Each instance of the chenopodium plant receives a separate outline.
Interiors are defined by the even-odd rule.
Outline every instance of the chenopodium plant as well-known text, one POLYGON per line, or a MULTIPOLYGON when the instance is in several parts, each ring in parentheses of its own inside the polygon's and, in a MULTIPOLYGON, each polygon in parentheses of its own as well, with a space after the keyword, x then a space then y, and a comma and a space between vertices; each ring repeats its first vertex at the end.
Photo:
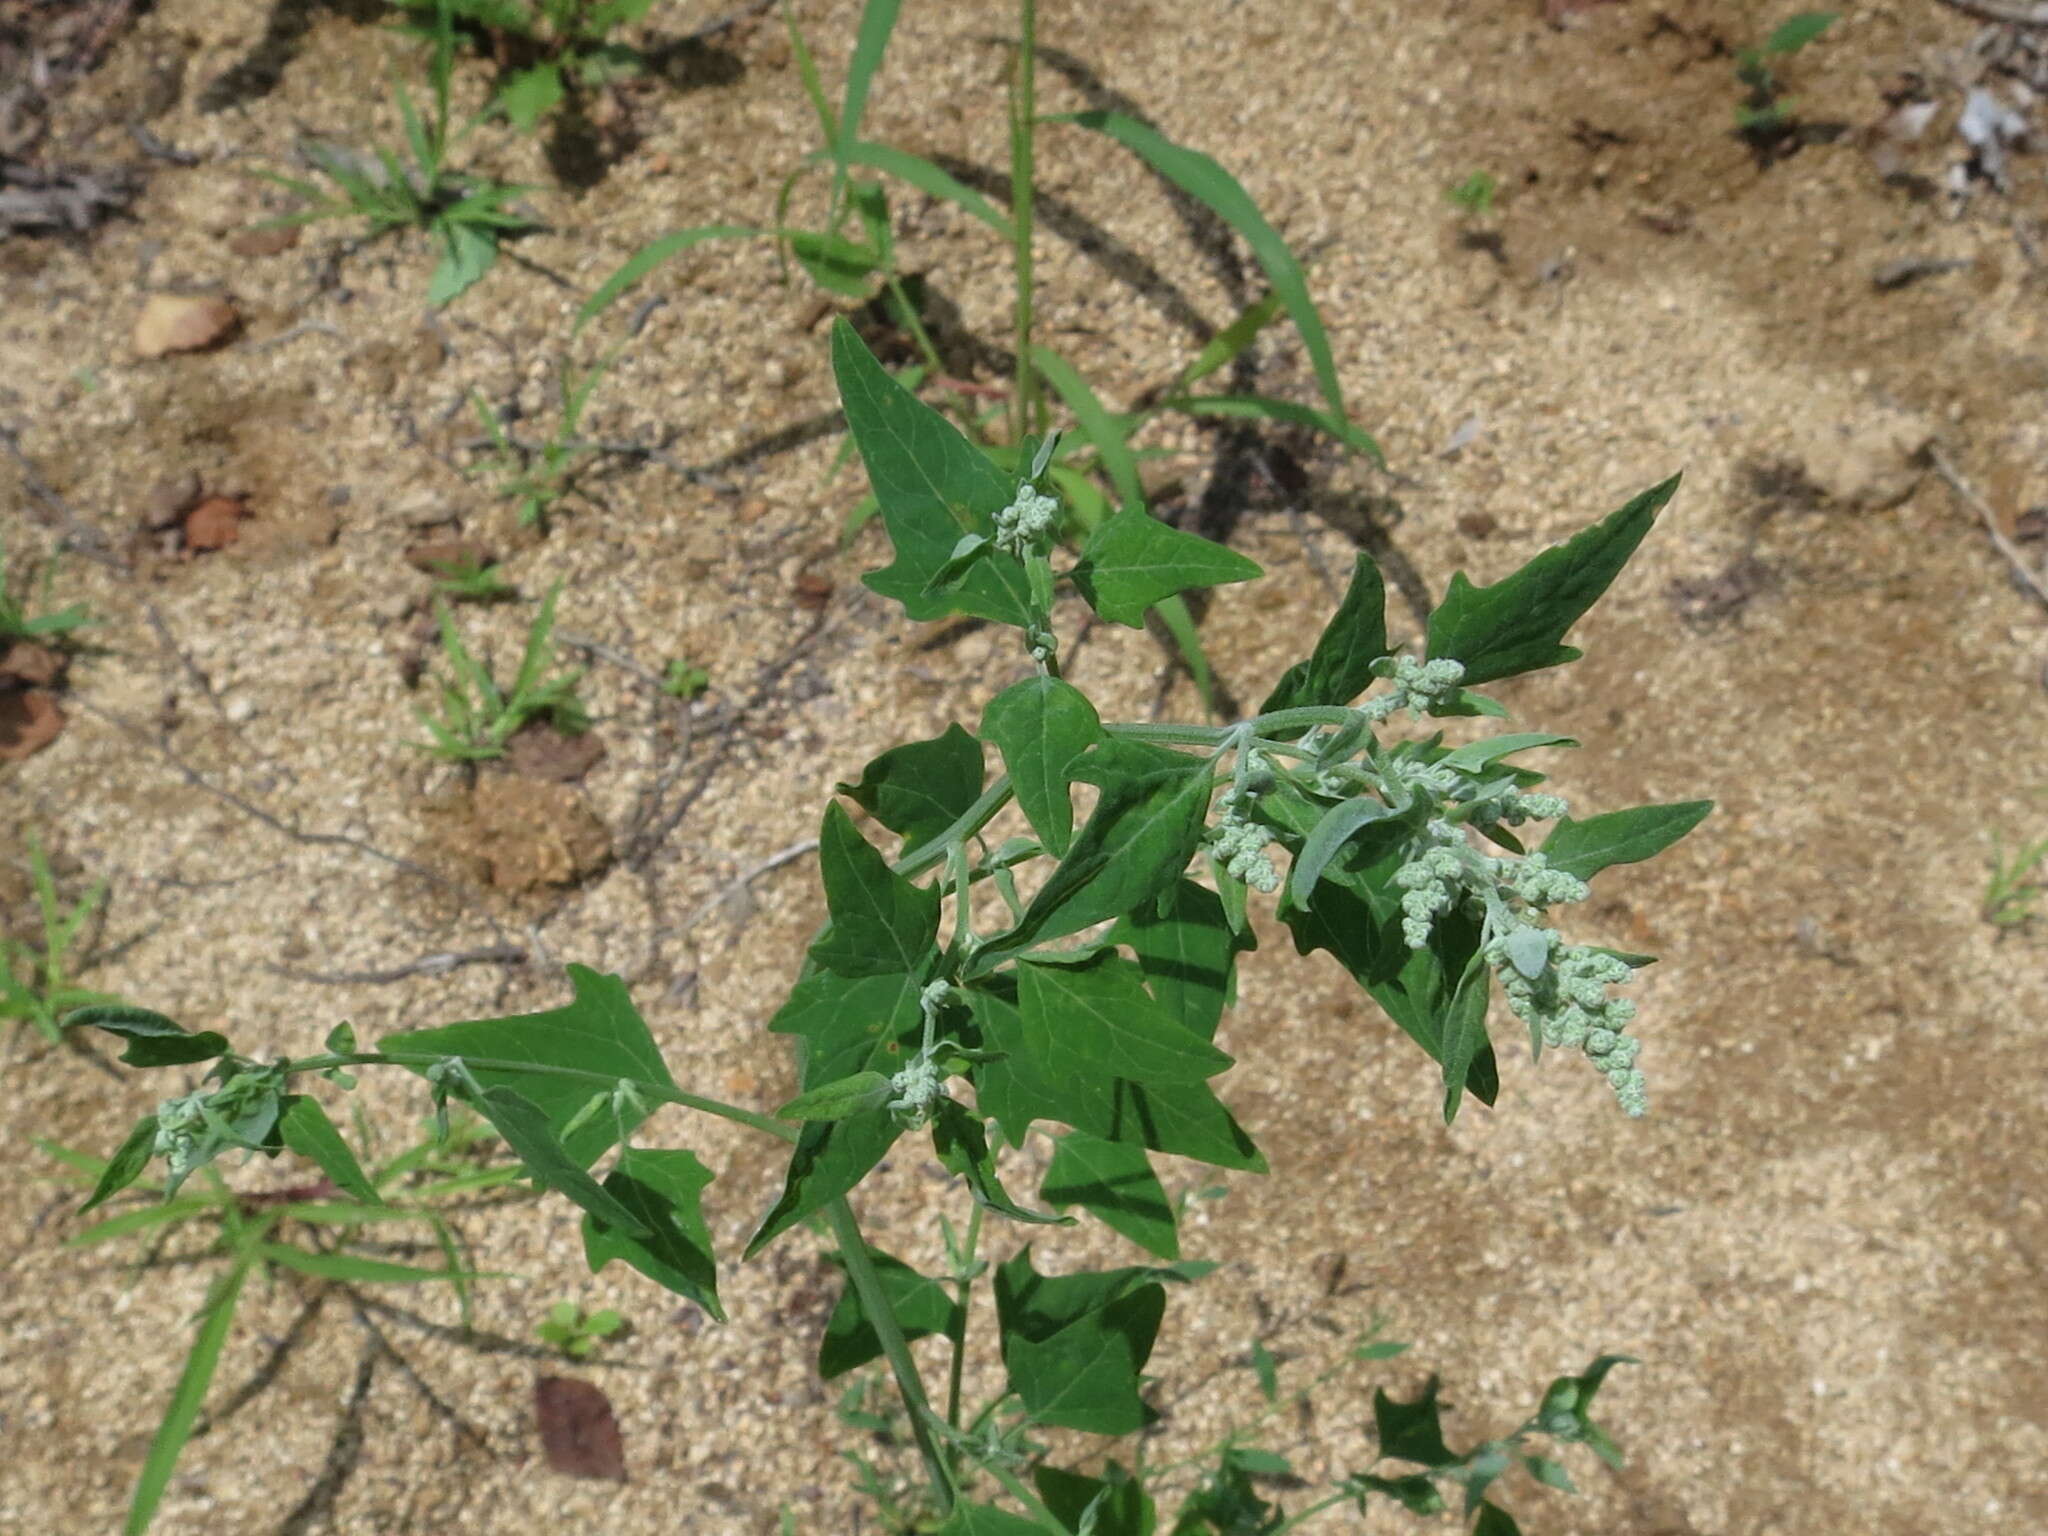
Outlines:
MULTIPOLYGON (((893 380, 842 322, 831 345, 843 403, 894 545, 894 562, 865 579, 918 620, 958 612, 1019 630, 1029 674, 990 699, 978 724, 886 750, 839 791, 900 842, 890 857, 835 800, 818 832, 827 920, 770 1026, 796 1042, 801 1092, 771 1116, 679 1087, 619 979, 570 966, 573 1001, 544 1013, 404 1031, 372 1051, 342 1049, 266 1064, 234 1053, 217 1034, 149 1042, 214 1062, 211 1087, 140 1119, 95 1198, 164 1154, 177 1174, 219 1148, 267 1145, 272 1112, 300 1074, 396 1063, 486 1117, 537 1182, 580 1205, 589 1265, 624 1262, 722 1319, 702 1198, 714 1175, 690 1150, 643 1140, 650 1115, 667 1104, 725 1117, 791 1143, 785 1182, 745 1248, 749 1258, 804 1223, 829 1228, 846 1285, 819 1349, 827 1377, 885 1360, 927 1483, 915 1527, 960 1536, 1144 1536, 1160 1527, 1155 1491, 1115 1461, 1092 1473, 1052 1465, 1033 1433, 1055 1428, 1124 1437, 1153 1422, 1144 1375, 1171 1288, 1189 1278, 1155 1155, 1262 1173, 1266 1160, 1211 1085, 1233 1061, 1214 1041, 1241 954, 1255 947, 1248 894, 1271 896, 1299 951, 1328 950, 1438 1066, 1445 1118, 1499 1087, 1486 1003, 1497 981, 1541 1049, 1570 1049, 1591 1063, 1630 1114, 1647 1103, 1627 1004, 1610 992, 1648 958, 1562 940, 1549 921, 1604 867, 1654 856, 1703 818, 1706 803, 1651 806, 1578 820, 1514 756, 1568 742, 1552 733, 1502 734, 1462 747, 1381 736, 1396 717, 1501 715, 1478 685, 1573 660, 1562 638, 1620 571, 1677 485, 1667 480, 1494 586, 1454 578, 1418 658, 1393 654, 1378 569, 1361 553, 1338 613, 1251 718, 1222 726, 1109 723, 1061 671, 1056 624, 1063 590, 1110 622, 1134 626, 1162 596, 1258 575, 1247 558, 1126 507, 1102 524, 1071 564, 1055 564, 1044 442, 1011 474, 893 380), (930 1276, 867 1243, 848 1198, 906 1135, 919 1137, 965 1189, 965 1222, 949 1226, 947 1271, 930 1276), (1073 1206, 1158 1261, 1048 1274, 1029 1240, 996 1242, 991 1221, 1032 1234, 1073 1223, 1073 1206), (972 1295, 991 1283, 1003 1388, 978 1407, 962 1403, 972 1295), (1003 1161, 1040 1126, 1055 1139, 1035 1201, 1010 1190, 1003 1161), (931 1335, 950 1346, 944 1389, 929 1388, 908 1343, 931 1335), (1094 810, 1076 826, 1073 785, 1093 787, 1094 810), (1554 824, 1533 850, 1514 830, 1536 820, 1554 824), (1021 830, 996 842, 995 819, 1014 805, 1021 830)), ((1527 1448, 1536 1435, 1617 1455, 1589 1411, 1616 1355, 1554 1381, 1523 1428, 1459 1454, 1444 1442, 1434 1383, 1416 1401, 1375 1403, 1381 1457, 1418 1470, 1351 1474, 1315 1506, 1441 1508, 1449 1485, 1487 1536, 1519 1529, 1494 1495, 1507 1470, 1568 1487, 1562 1465, 1527 1448)), ((1290 1528, 1309 1512, 1242 1520, 1260 1459, 1227 1456, 1171 1526, 1181 1536, 1290 1528)), ((80 1022, 147 1036, 165 1021, 101 1010, 80 1022)), ((317 1161, 340 1156, 319 1137, 296 1143, 317 1161)))
MULTIPOLYGON (((576 94, 644 71, 646 62, 642 52, 614 38, 613 33, 644 18, 654 0, 448 0, 456 22, 482 30, 508 71, 486 112, 502 113, 520 132, 532 132, 544 116, 576 94)), ((403 9, 418 14, 433 14, 438 0, 398 0, 403 9)))

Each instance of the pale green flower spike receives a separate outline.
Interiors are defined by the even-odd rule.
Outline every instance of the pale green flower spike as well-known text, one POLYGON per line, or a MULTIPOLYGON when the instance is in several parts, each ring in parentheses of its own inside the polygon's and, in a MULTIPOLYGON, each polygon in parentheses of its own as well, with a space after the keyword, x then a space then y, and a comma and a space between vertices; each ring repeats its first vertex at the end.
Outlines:
MULTIPOLYGON (((1209 830, 1208 843, 1214 855, 1230 876, 1268 895, 1279 889, 1282 880, 1265 849, 1274 839, 1270 828, 1249 819, 1246 807, 1254 797, 1248 790, 1232 787, 1217 798, 1222 818, 1209 830)), ((1256 770, 1247 766, 1247 780, 1256 770)))
POLYGON ((1511 1009, 1530 1026, 1533 1047, 1579 1048, 1610 1083, 1624 1111, 1633 1118, 1647 1113, 1646 1081, 1634 1065, 1641 1043, 1624 1032, 1638 1011, 1634 1001, 1609 995, 1606 988, 1626 982, 1634 974, 1625 961, 1583 946, 1555 944, 1550 965, 1532 980, 1512 962, 1505 937, 1487 942, 1483 953, 1497 976, 1511 1009))

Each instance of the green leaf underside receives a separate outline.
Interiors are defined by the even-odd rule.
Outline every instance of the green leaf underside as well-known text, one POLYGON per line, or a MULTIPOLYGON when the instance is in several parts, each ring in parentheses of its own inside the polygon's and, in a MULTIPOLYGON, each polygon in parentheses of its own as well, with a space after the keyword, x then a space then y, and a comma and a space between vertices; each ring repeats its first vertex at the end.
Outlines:
POLYGON ((1647 860, 1682 839, 1714 809, 1712 801, 1695 801, 1637 807, 1576 821, 1569 817, 1559 820, 1540 849, 1552 867, 1588 880, 1607 867, 1647 860))
POLYGON ((1099 717, 1088 698, 1069 683, 1042 675, 1012 685, 989 702, 982 717, 982 732, 998 749, 1021 810, 1050 854, 1064 858, 1072 843, 1072 803, 1069 788, 1071 769, 1087 750, 1104 739, 1099 717))
POLYGON ((1100 617, 1132 628, 1142 627, 1146 610, 1167 598, 1189 590, 1254 579, 1262 573, 1259 565, 1226 547, 1161 522, 1138 507, 1126 506, 1101 525, 1088 541, 1072 574, 1075 584, 1100 617))
MULTIPOLYGON (((1156 1509, 1143 1484, 1130 1476, 1119 1464, 1112 1460, 1104 1466, 1105 1477, 1098 1478, 1042 1463, 1032 1469, 1032 1479, 1040 1496, 1064 1530, 1077 1531, 1092 1511, 1092 1536, 1154 1536, 1156 1509)), ((1182 1530, 1176 1526, 1177 1536, 1200 1536, 1199 1532, 1182 1530)))
POLYGON ((1080 1132, 1071 1132, 1058 1139, 1052 1162, 1041 1184, 1039 1197, 1054 1206, 1079 1205, 1123 1236, 1161 1258, 1172 1260, 1180 1256, 1174 1209, 1142 1146, 1108 1141, 1080 1132))
POLYGON ((1625 565, 1679 485, 1678 475, 1640 494, 1605 519, 1535 557, 1518 571, 1491 586, 1475 587, 1462 573, 1454 574, 1445 597, 1430 616, 1427 657, 1455 659, 1465 666, 1464 684, 1469 687, 1575 660, 1582 653, 1559 642, 1598 599, 1625 565))
MULTIPOLYGON (((877 1249, 870 1253, 890 1309, 907 1340, 953 1333, 962 1319, 961 1310, 941 1281, 920 1275, 906 1263, 877 1249)), ((858 1293, 848 1283, 828 1321, 819 1349, 818 1368, 821 1379, 831 1380, 883 1356, 881 1343, 862 1307, 858 1293)), ((826 1256, 838 1263, 837 1253, 826 1256)))
POLYGON ((949 827, 981 794, 985 772, 982 742, 955 723, 940 737, 893 747, 868 763, 856 784, 835 786, 904 840, 902 852, 907 857, 949 827))
POLYGON ((1310 705, 1347 706, 1373 684, 1372 663, 1389 653, 1385 619, 1385 588, 1379 569, 1369 554, 1361 550, 1355 557, 1352 579, 1338 608, 1320 634, 1310 658, 1291 667, 1262 705, 1260 713, 1310 705))
POLYGON ((716 1265, 709 1231, 701 1210, 701 1194, 715 1176, 692 1152, 680 1149, 627 1148, 603 1181, 604 1191, 640 1220, 644 1233, 628 1233, 586 1212, 582 1229, 586 1260, 593 1274, 619 1258, 664 1288, 693 1302, 718 1322, 726 1319, 717 1295, 716 1265))
POLYGON ((1139 1375, 1150 1355, 1164 1311, 1165 1292, 1154 1271, 1138 1269, 1048 1277, 1035 1272, 1028 1247, 995 1271, 995 1288, 1003 1356, 1011 1384, 1034 1422, 1112 1436, 1143 1428, 1153 1417, 1139 1395, 1139 1375))
POLYGON ((294 1094, 284 1098, 278 1125, 285 1146, 314 1162, 337 1188, 363 1204, 375 1206, 385 1203, 320 1103, 310 1096, 294 1094))
POLYGON ((480 1095, 464 1095, 466 1101, 487 1118, 537 1182, 562 1195, 611 1226, 639 1237, 648 1233, 638 1216, 608 1193, 565 1148, 543 1109, 510 1087, 493 1084, 480 1095))
POLYGON ((67 1013, 62 1021, 65 1028, 94 1027, 129 1042, 120 1059, 127 1065, 143 1068, 194 1064, 220 1057, 228 1051, 228 1040, 216 1031, 190 1032, 164 1015, 123 1003, 90 1005, 67 1013))
POLYGON ((1012 500, 1013 481, 934 410, 919 401, 886 373, 843 319, 834 325, 832 358, 849 426, 866 468, 896 555, 892 565, 863 577, 868 587, 901 603, 910 619, 923 621, 958 612, 1022 627, 1031 615, 1028 581, 1021 561, 1000 551, 976 563, 957 583, 928 594, 925 588, 966 532, 994 538, 994 516, 1012 500))
MULTIPOLYGON (((505 1085, 542 1111, 556 1138, 595 1094, 617 1079, 674 1094, 677 1086, 620 978, 572 964, 566 969, 575 997, 561 1008, 524 1015, 472 1021, 385 1037, 379 1048, 423 1075, 434 1060, 462 1056, 481 1085, 505 1085), (571 1076, 475 1065, 477 1060, 493 1060, 575 1073, 571 1076)), ((592 1118, 561 1143, 573 1163, 586 1169, 620 1138, 638 1128, 646 1115, 629 1112, 620 1117, 609 1110, 592 1118)))

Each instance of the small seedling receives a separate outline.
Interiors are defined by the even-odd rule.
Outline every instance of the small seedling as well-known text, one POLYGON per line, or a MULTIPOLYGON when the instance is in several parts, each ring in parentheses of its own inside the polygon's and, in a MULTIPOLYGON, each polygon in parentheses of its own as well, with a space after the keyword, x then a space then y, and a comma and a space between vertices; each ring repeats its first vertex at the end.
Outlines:
POLYGON ((2021 844, 2008 855, 2002 834, 1994 833, 1990 876, 1982 908, 1984 919, 2003 931, 2020 927, 2034 919, 2036 906, 2048 895, 2048 885, 2043 884, 2038 873, 2048 861, 2048 836, 2021 844))
POLYGON ((54 557, 44 563, 39 576, 27 575, 17 584, 8 556, 4 536, 0 536, 0 649, 16 641, 64 642, 77 630, 97 622, 84 603, 73 603, 61 609, 48 610, 49 589, 58 563, 54 557))
MULTIPOLYGON (((643 19, 654 0, 459 0, 449 0, 455 22, 479 31, 508 72, 485 113, 504 115, 520 132, 532 132, 546 115, 567 100, 573 105, 582 93, 643 72, 648 64, 641 51, 612 39, 614 31, 643 19)), ((424 16, 436 11, 436 0, 399 0, 405 9, 424 16)))
POLYGON ((546 596, 530 628, 518 672, 508 693, 471 654, 456 628, 449 605, 437 598, 435 605, 443 650, 454 676, 441 681, 441 712, 438 717, 415 710, 433 740, 414 744, 447 760, 472 762, 502 756, 508 740, 530 720, 545 719, 563 734, 578 735, 590 727, 589 715, 574 691, 583 674, 581 669, 547 676, 554 661, 552 630, 559 583, 546 596))
POLYGON ((560 1301, 552 1307, 547 1319, 536 1327, 535 1332, 544 1341, 558 1348, 571 1358, 582 1360, 592 1355, 601 1341, 619 1332, 625 1326, 623 1317, 615 1310, 605 1309, 585 1314, 574 1302, 560 1301))
POLYGON ((457 559, 430 562, 430 569, 436 581, 437 594, 453 602, 488 604, 511 600, 517 597, 517 590, 502 577, 502 566, 466 555, 457 559))
POLYGON ((1499 190, 1498 180, 1489 172, 1479 169, 1447 189, 1447 198, 1462 214, 1473 219, 1484 219, 1493 212, 1499 190))
MULTIPOLYGON (((256 1191, 231 1189, 217 1167, 181 1164, 177 1136, 184 1135, 184 1156, 215 1156, 222 1144, 196 1111, 185 1133, 165 1131, 165 1115, 206 1096, 204 1091, 185 1101, 172 1100, 145 1118, 151 1148, 167 1157, 166 1178, 138 1188, 144 1199, 70 1237, 66 1247, 85 1248, 132 1236, 148 1240, 134 1267, 139 1274, 159 1263, 172 1237, 196 1229, 201 1242, 173 1260, 220 1263, 197 1315, 195 1337, 134 1489, 124 1534, 139 1536, 151 1522, 186 1444, 192 1438, 248 1280, 277 1269, 340 1286, 445 1283, 455 1289, 464 1328, 471 1322, 471 1282, 494 1277, 475 1270, 447 1217, 485 1192, 512 1183, 523 1174, 518 1163, 479 1161, 478 1154, 496 1135, 483 1118, 468 1114, 443 1122, 430 1121, 421 1142, 365 1171, 316 1100, 302 1095, 258 1095, 248 1101, 254 1114, 221 1129, 234 1133, 224 1143, 271 1158, 288 1149, 316 1165, 323 1176, 291 1187, 256 1191), (407 1262, 417 1244, 398 1244, 377 1235, 408 1223, 426 1227, 439 1267, 407 1262)), ((95 1192, 84 1209, 98 1205, 138 1137, 106 1161, 45 1140, 37 1144, 95 1192)), ((88 1016, 123 1018, 141 1030, 129 1054, 146 1045, 155 1016, 125 1006, 88 1016)), ((330 1045, 353 1046, 345 1024, 329 1036, 330 1045)), ((371 1133, 358 1117, 359 1140, 371 1133)))
POLYGON ((554 431, 538 447, 513 439, 501 417, 478 392, 472 392, 472 401, 487 437, 489 452, 477 467, 499 477, 498 495, 516 501, 519 524, 546 529, 552 508, 574 490, 577 466, 598 448, 579 437, 580 423, 593 391, 613 359, 609 356, 577 375, 565 365, 560 378, 560 414, 554 431))
POLYGON ((65 967, 67 952, 105 895, 106 881, 96 882, 66 910, 59 901, 52 873, 38 840, 32 834, 28 841, 30 871, 43 929, 41 948, 0 934, 0 1019, 30 1024, 52 1044, 61 1038, 60 1015, 88 1005, 118 1001, 112 995, 79 987, 70 982, 65 967))
POLYGON ((532 226, 532 221, 507 205, 525 189, 448 170, 447 155, 475 125, 476 119, 450 137, 449 90, 453 53, 453 27, 449 0, 439 0, 430 68, 431 115, 424 117, 403 84, 394 78, 393 88, 404 123, 409 160, 380 145, 372 158, 342 146, 308 142, 301 147, 303 156, 340 191, 338 197, 310 182, 269 172, 255 173, 305 199, 306 209, 257 226, 267 228, 306 224, 333 218, 360 217, 369 221, 371 238, 406 228, 424 229, 440 248, 441 258, 428 284, 427 303, 437 308, 447 304, 483 277, 496 261, 500 237, 532 226))
POLYGON ((706 670, 679 659, 670 661, 664 672, 661 684, 662 691, 671 697, 684 701, 695 700, 710 686, 710 676, 706 670))
POLYGON ((1820 37, 1837 20, 1837 12, 1801 12, 1780 25, 1760 47, 1746 49, 1737 55, 1736 74, 1747 95, 1736 107, 1737 132, 1754 144, 1765 148, 1785 137, 1792 128, 1795 102, 1780 95, 1783 87, 1772 66, 1772 61, 1790 58, 1820 37))

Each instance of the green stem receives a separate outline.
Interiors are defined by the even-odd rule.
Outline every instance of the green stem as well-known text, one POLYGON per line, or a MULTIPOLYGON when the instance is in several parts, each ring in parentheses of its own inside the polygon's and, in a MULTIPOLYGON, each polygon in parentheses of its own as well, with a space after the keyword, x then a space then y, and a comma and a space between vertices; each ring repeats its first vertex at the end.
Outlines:
POLYGON ((1011 165, 1011 202, 1015 283, 1015 382, 1011 405, 1011 440, 1020 444, 1038 416, 1037 376, 1030 361, 1034 278, 1032 253, 1034 182, 1035 78, 1035 0, 1019 0, 1019 35, 1009 102, 1011 165))
POLYGON ((984 1207, 977 1201, 971 1207, 964 1249, 957 1259, 960 1276, 956 1283, 957 1320, 948 1337, 953 1350, 949 1366, 946 1418, 948 1424, 958 1430, 964 1367, 964 1350, 972 1285, 972 1275, 984 1207))
POLYGON ((1350 1501, 1352 1495, 1345 1493, 1336 1493, 1306 1508, 1294 1516, 1286 1518, 1280 1525, 1272 1528, 1271 1536, 1281 1536, 1296 1529, 1325 1510, 1350 1501))
POLYGON ((1261 715, 1236 724, 1213 726, 1127 722, 1105 723, 1104 728, 1111 735, 1125 739, 1167 745, 1221 746, 1242 727, 1250 726, 1254 745, 1258 738, 1275 736, 1278 732, 1320 726, 1342 727, 1353 722, 1357 711, 1341 706, 1304 706, 1261 715))
MULTIPOLYGON (((633 1087, 647 1099, 681 1106, 738 1122, 792 1144, 798 1140, 800 1128, 754 1111, 648 1081, 632 1080, 633 1087)), ((358 1052, 354 1053, 326 1053, 283 1063, 282 1070, 288 1075, 356 1065, 393 1065, 415 1070, 449 1058, 452 1053, 406 1053, 358 1052)), ((494 1059, 461 1054, 461 1060, 472 1069, 521 1073, 587 1082, 595 1089, 613 1087, 620 1081, 618 1074, 540 1064, 526 1061, 494 1059)))
POLYGON ((849 1282, 889 1364, 941 1514, 950 1514, 957 1496, 951 1469, 932 1435, 931 1422, 934 1416, 924 1391, 921 1378, 848 1201, 842 1195, 824 1208, 832 1225, 849 1282))
POLYGON ((1026 1509, 1036 1523, 1063 1536, 1068 1536, 1068 1529, 1019 1477, 1008 1469, 991 1463, 982 1463, 982 1469, 1026 1509))

